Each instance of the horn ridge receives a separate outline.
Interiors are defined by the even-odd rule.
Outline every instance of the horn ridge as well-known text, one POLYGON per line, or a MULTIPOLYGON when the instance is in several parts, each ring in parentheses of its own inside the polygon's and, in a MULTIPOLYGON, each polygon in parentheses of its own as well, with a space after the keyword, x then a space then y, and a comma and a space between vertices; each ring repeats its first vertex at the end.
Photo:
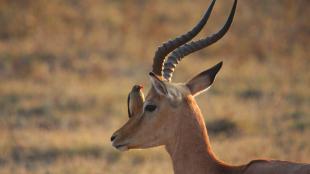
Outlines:
POLYGON ((171 52, 182 45, 188 42, 196 36, 202 29, 207 22, 214 6, 216 0, 213 0, 209 6, 208 10, 205 13, 201 20, 199 21, 197 25, 193 27, 193 29, 182 35, 174 39, 168 41, 164 43, 159 47, 157 49, 154 56, 152 70, 156 75, 161 76, 162 76, 163 62, 164 64, 165 58, 170 52, 171 52))
POLYGON ((171 53, 164 64, 163 76, 167 81, 171 81, 175 68, 180 61, 186 56, 194 52, 209 46, 213 44, 219 40, 226 34, 230 27, 232 23, 234 16, 237 4, 237 0, 235 0, 229 16, 226 22, 222 28, 216 33, 210 36, 203 39, 197 41, 193 41, 189 43, 185 44, 181 46, 171 53))

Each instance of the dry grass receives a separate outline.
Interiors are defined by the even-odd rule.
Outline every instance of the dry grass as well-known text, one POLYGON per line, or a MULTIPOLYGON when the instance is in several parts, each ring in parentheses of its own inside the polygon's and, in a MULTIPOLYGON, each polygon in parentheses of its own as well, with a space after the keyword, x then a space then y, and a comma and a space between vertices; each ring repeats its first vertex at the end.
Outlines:
MULTIPOLYGON (((186 0, 165 0, 149 1, 145 0, 123 1, 101 0, 77 1, 47 0, 37 1, 1 0, 0 6, 0 173, 20 173, 24 174, 51 173, 59 174, 77 173, 121 173, 136 174, 141 173, 158 174, 163 172, 172 173, 172 167, 168 156, 162 148, 132 151, 121 153, 112 148, 109 139, 113 131, 126 121, 126 96, 132 85, 138 83, 149 84, 147 74, 150 69, 154 50, 160 43, 189 29, 199 19, 209 2, 198 0, 194 2, 186 0)), ((219 158, 233 164, 240 164, 255 158, 271 158, 304 162, 310 162, 310 91, 309 54, 310 28, 308 8, 310 4, 307 0, 256 0, 250 1, 240 0, 234 23, 229 33, 217 44, 185 59, 176 72, 175 81, 183 81, 223 59, 224 66, 211 90, 197 99, 210 128, 213 149, 219 158), (235 131, 232 135, 226 131, 235 131)), ((215 32, 227 17, 231 2, 218 0, 208 26, 199 37, 215 32)))

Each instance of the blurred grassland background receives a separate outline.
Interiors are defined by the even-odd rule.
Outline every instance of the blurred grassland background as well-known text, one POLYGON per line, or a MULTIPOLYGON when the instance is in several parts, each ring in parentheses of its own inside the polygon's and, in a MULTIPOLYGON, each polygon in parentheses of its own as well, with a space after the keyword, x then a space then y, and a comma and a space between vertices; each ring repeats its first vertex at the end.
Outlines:
MULTIPOLYGON (((149 86, 147 74, 151 67, 154 51, 161 43, 190 29, 200 18, 209 5, 210 0, 86 0, 0 0, 0 174, 69 174, 99 173, 132 174, 151 174, 172 173, 172 166, 168 156, 162 147, 146 150, 137 150, 121 153, 113 149, 109 141, 110 135, 127 120, 126 105, 126 98, 131 86, 138 83, 149 86)), ((176 71, 174 82, 182 82, 223 59, 224 65, 213 87, 206 93, 197 98, 206 120, 213 148, 219 158, 232 164, 241 164, 255 158, 269 158, 310 163, 310 66, 309 49, 310 41, 310 0, 239 0, 234 22, 228 34, 216 44, 184 59, 176 71)), ((218 0, 206 27, 197 38, 201 38, 215 32, 224 24, 232 4, 232 0, 218 0)))

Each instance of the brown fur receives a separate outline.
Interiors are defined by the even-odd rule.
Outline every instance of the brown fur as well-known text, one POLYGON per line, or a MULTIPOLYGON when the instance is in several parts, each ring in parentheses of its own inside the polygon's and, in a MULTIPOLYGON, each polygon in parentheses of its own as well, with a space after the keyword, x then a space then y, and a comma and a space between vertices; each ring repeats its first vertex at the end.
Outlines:
MULTIPOLYGON (((143 111, 136 115, 132 116, 124 126, 114 133, 115 140, 113 141, 113 145, 120 150, 125 150, 139 148, 146 148, 164 145, 172 160, 174 172, 176 174, 310 174, 310 164, 299 164, 290 162, 280 161, 254 160, 245 165, 233 166, 227 164, 217 159, 212 151, 207 131, 202 114, 195 100, 191 91, 188 87, 190 85, 194 86, 198 85, 205 84, 204 88, 199 87, 203 90, 209 87, 213 83, 206 83, 199 80, 191 80, 189 84, 173 84, 161 81, 161 79, 155 77, 151 77, 151 81, 153 85, 146 98, 144 105, 151 104, 158 106, 154 112, 143 111)), ((208 79, 206 78, 199 78, 195 77, 195 79, 208 79)), ((201 74, 205 76, 211 74, 201 74)))

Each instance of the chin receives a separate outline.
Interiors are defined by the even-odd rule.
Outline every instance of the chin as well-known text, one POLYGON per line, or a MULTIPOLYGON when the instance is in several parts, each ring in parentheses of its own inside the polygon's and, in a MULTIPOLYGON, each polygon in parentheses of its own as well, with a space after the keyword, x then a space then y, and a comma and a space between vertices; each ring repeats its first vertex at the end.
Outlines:
POLYGON ((129 150, 128 146, 120 146, 122 147, 118 147, 117 149, 122 152, 128 151, 129 150))
POLYGON ((123 152, 126 151, 133 149, 146 149, 156 147, 160 145, 155 144, 146 144, 142 145, 130 144, 113 144, 114 147, 118 150, 123 152))

